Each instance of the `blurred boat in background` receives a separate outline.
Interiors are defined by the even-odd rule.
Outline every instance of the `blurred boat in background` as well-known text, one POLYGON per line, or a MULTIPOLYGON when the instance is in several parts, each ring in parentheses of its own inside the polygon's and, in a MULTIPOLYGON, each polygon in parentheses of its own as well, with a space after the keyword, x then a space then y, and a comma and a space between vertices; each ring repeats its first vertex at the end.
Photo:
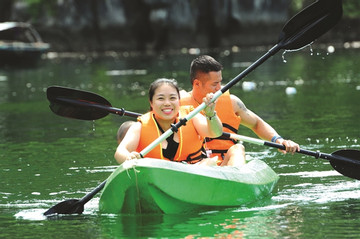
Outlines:
POLYGON ((50 47, 49 43, 44 43, 41 38, 38 32, 34 28, 31 24, 27 23, 19 22, 4 22, 0 24, 0 64, 3 65, 31 65, 35 64, 41 58, 42 54, 46 52, 50 47))

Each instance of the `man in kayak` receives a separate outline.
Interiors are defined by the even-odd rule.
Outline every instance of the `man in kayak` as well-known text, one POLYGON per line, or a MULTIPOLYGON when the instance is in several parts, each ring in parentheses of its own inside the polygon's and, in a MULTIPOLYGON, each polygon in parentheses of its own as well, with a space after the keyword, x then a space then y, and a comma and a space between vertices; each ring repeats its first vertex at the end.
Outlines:
MULTIPOLYGON (((217 101, 215 110, 223 124, 223 132, 234 133, 236 134, 240 125, 241 124, 252 130, 259 138, 285 145, 286 150, 279 150, 285 154, 288 152, 293 153, 301 149, 298 144, 290 140, 285 140, 277 133, 275 129, 253 112, 246 108, 245 104, 236 96, 227 91, 220 96, 217 101)), ((192 92, 181 91, 181 105, 192 105, 196 108, 202 102, 202 98, 209 93, 214 93, 221 89, 222 77, 222 72, 223 66, 210 56, 202 55, 193 60, 190 67, 190 77, 192 85, 192 92)), ((218 165, 223 166, 239 166, 245 164, 245 149, 243 145, 230 139, 220 137, 218 138, 206 138, 204 145, 209 157, 218 156, 218 165)))

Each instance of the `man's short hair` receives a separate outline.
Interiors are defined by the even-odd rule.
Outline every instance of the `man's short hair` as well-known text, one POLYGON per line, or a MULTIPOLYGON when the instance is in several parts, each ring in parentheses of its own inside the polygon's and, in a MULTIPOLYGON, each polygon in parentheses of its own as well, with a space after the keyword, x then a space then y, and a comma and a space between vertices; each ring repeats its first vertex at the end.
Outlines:
POLYGON ((208 73, 213 71, 217 72, 222 70, 223 68, 223 66, 217 61, 212 57, 207 55, 201 55, 193 60, 191 63, 190 68, 190 76, 192 85, 195 78, 196 80, 198 73, 208 73))

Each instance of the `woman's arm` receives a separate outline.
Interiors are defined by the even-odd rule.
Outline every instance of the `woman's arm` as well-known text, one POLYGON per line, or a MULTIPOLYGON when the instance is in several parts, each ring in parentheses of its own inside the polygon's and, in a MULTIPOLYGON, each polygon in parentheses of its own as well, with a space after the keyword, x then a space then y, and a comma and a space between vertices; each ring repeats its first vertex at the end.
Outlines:
POLYGON ((135 151, 137 148, 139 143, 141 130, 141 124, 140 122, 136 122, 129 128, 125 136, 117 148, 114 156, 117 162, 120 164, 127 160, 135 159, 136 158, 140 158, 140 154, 135 151))
POLYGON ((196 129, 200 136, 205 137, 215 138, 221 136, 222 134, 222 123, 216 113, 215 108, 215 102, 209 104, 213 96, 212 92, 206 96, 203 100, 207 105, 205 109, 204 110, 205 116, 204 116, 200 114, 196 115, 193 119, 193 122, 196 129))

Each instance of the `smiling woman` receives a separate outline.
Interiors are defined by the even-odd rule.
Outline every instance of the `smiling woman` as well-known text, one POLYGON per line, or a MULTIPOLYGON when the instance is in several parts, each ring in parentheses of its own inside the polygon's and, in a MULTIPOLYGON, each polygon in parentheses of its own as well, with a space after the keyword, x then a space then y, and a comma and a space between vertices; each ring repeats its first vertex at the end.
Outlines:
POLYGON ((150 109, 156 111, 159 118, 166 117, 163 119, 176 117, 174 116, 174 113, 178 113, 180 105, 179 101, 180 99, 179 94, 179 90, 177 84, 175 80, 161 79, 154 81, 150 86, 149 90, 149 94, 150 109))
MULTIPOLYGON (((138 122, 131 126, 128 131, 123 140, 119 145, 115 153, 116 160, 121 164, 125 161, 142 157, 140 153, 144 149, 169 129, 183 117, 192 111, 192 107, 186 106, 180 107, 180 98, 178 86, 176 81, 171 79, 159 79, 150 84, 149 92, 150 112, 140 117, 138 122)), ((180 128, 151 150, 147 155, 148 157, 168 160, 173 161, 184 161, 190 163, 196 163, 200 161, 204 158, 202 145, 204 137, 217 137, 221 135, 222 131, 221 123, 214 110, 215 104, 210 102, 214 94, 209 94, 203 99, 207 106, 204 110, 206 118, 200 114, 198 114, 184 126, 180 128)))

